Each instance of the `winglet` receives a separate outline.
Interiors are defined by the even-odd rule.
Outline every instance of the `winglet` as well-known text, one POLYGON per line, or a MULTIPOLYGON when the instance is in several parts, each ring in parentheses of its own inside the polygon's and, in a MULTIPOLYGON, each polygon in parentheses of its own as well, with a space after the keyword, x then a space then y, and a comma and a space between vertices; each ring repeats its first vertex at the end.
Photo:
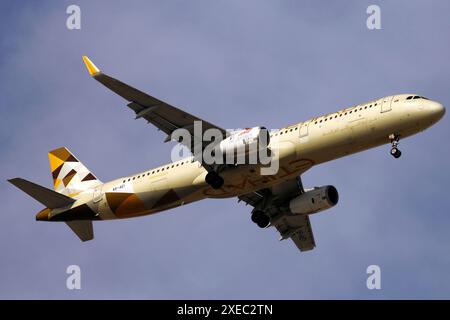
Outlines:
POLYGON ((87 56, 84 56, 82 57, 87 69, 88 69, 90 75, 93 76, 96 74, 100 72, 100 71, 94 64, 87 56))

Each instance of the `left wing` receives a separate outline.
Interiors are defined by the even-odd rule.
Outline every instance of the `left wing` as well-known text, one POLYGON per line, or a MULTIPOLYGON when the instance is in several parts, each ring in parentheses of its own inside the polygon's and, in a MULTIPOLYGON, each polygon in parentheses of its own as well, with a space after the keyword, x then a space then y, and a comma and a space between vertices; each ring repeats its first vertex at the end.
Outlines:
POLYGON ((202 145, 200 150, 204 150, 203 139, 203 132, 213 128, 219 130, 225 139, 227 135, 226 130, 216 125, 212 124, 171 105, 147 94, 124 83, 103 73, 91 62, 87 56, 83 56, 84 62, 91 76, 95 79, 114 92, 122 97, 130 103, 126 105, 136 113, 136 119, 142 118, 167 134, 165 142, 170 141, 172 133, 178 129, 186 129, 191 136, 191 144, 180 142, 189 148, 194 155, 194 146, 201 142, 202 145), (194 121, 202 121, 202 128, 201 132, 194 132, 194 121))
POLYGON ((257 209, 263 210, 271 216, 271 226, 275 226, 281 235, 280 240, 291 238, 298 248, 302 251, 308 251, 314 249, 315 243, 313 232, 311 227, 310 220, 308 215, 295 215, 290 212, 289 207, 289 201, 293 198, 304 192, 300 177, 294 179, 288 180, 280 184, 268 189, 262 189, 251 193, 245 194, 239 197, 239 201, 243 201, 257 209))

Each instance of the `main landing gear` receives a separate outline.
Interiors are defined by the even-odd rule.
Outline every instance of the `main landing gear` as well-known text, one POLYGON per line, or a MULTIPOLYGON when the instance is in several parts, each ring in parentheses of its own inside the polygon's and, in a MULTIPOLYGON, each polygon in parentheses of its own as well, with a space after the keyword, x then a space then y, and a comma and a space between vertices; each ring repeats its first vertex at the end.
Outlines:
POLYGON ((266 215, 263 211, 259 210, 255 210, 252 212, 251 219, 252 221, 257 224, 260 228, 264 228, 268 227, 270 223, 270 219, 268 215, 266 215))
POLYGON ((392 145, 390 152, 391 154, 394 158, 398 158, 400 157, 402 153, 401 152, 398 148, 399 140, 399 136, 394 134, 391 134, 389 137, 390 140, 392 145))
POLYGON ((214 171, 209 171, 211 172, 208 172, 205 178, 206 183, 207 183, 214 189, 219 189, 223 186, 224 182, 224 180, 219 174, 214 171))

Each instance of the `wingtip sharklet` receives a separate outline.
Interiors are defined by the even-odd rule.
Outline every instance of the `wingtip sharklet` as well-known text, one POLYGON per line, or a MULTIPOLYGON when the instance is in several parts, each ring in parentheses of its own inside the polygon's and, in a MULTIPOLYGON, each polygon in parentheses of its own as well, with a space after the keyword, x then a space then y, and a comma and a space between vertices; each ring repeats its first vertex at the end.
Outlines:
POLYGON ((90 75, 93 76, 101 71, 95 66, 95 65, 88 57, 84 55, 82 58, 90 75))

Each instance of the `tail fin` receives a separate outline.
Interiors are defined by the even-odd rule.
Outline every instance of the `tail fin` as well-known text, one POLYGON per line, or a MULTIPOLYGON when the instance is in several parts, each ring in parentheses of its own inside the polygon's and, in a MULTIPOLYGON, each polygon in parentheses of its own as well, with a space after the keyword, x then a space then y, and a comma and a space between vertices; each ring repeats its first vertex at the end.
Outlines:
POLYGON ((73 197, 83 191, 101 184, 101 181, 96 178, 67 148, 63 147, 50 151, 48 154, 53 180, 55 191, 73 197))

